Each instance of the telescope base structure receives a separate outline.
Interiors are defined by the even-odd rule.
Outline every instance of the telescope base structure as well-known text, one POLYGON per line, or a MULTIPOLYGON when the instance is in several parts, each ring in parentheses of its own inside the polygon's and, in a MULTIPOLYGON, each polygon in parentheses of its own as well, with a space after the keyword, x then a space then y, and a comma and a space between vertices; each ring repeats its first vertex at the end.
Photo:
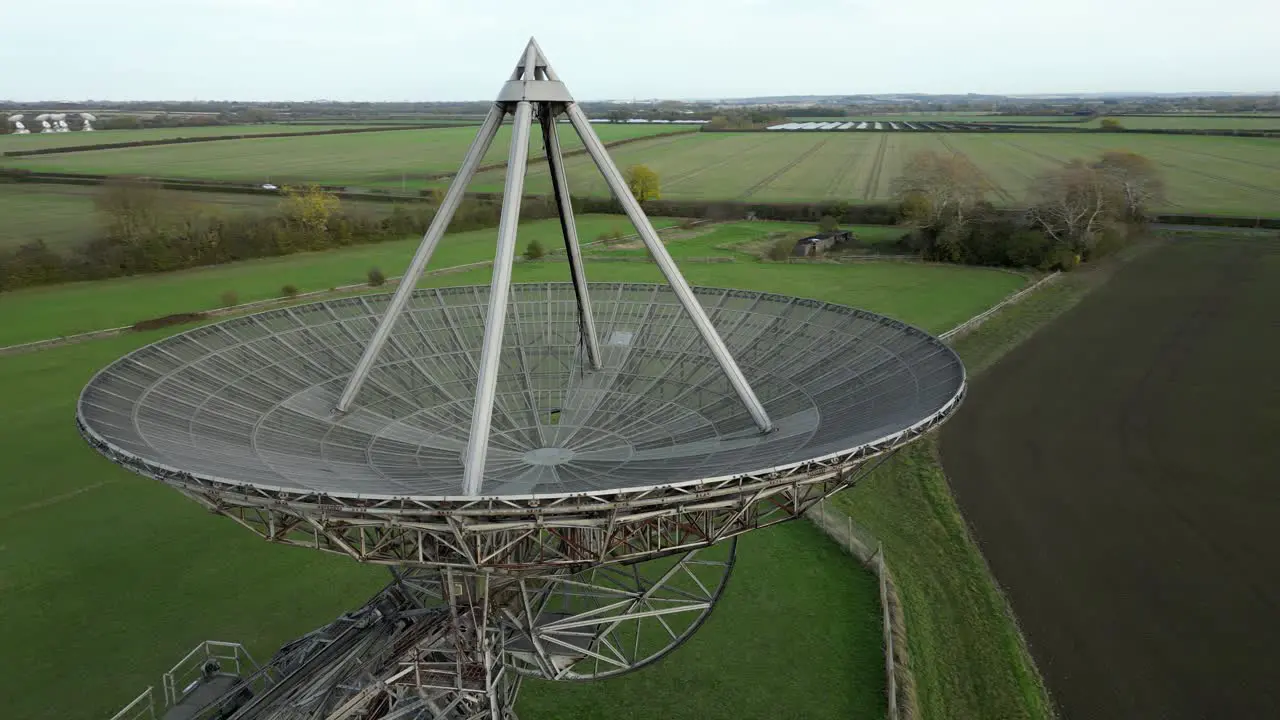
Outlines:
POLYGON ((588 680, 624 674, 660 659, 684 642, 705 620, 725 588, 736 560, 736 541, 651 562, 593 567, 585 571, 514 575, 427 569, 392 569, 393 581, 361 608, 282 647, 268 663, 258 668, 238 644, 205 642, 164 677, 166 717, 295 720, 383 719, 416 720, 513 720, 515 699, 522 676, 556 680, 588 680))
MULTIPOLYGON (((584 114, 532 39, 478 132, 394 294, 345 297, 238 317, 169 337, 135 351, 94 375, 77 402, 77 426, 88 444, 115 463, 166 484, 273 543, 317 549, 392 568, 393 582, 363 607, 283 648, 263 667, 222 652, 232 644, 207 642, 186 658, 197 666, 165 676, 167 719, 510 720, 521 677, 585 681, 630 672, 671 652, 698 628, 718 599, 733 568, 737 535, 797 518, 823 498, 852 485, 896 450, 943 422, 963 401, 966 374, 955 351, 923 331, 867 311, 765 292, 690 287, 584 114), (565 118, 651 254, 665 284, 588 283, 558 132, 565 118), (492 279, 489 286, 424 290, 416 286, 507 115, 513 119, 492 279), (535 121, 541 130, 572 283, 512 283, 525 170, 535 121)), ((143 718, 144 694, 115 719, 143 718)))
POLYGON ((455 500, 419 498, 357 500, 247 486, 231 487, 120 454, 88 433, 82 433, 98 451, 135 472, 164 482, 214 513, 223 515, 271 542, 346 555, 364 563, 457 570, 543 573, 552 570, 575 570, 608 563, 639 562, 709 546, 754 530, 797 518, 825 497, 853 485, 897 449, 940 425, 963 398, 961 393, 942 412, 875 443, 786 469, 598 495, 583 494, 558 497, 499 497, 455 500))

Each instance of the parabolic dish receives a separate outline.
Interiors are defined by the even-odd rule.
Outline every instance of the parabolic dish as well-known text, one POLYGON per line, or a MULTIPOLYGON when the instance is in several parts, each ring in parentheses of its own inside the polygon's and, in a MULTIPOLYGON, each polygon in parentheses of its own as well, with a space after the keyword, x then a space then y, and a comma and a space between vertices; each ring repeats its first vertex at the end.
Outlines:
MULTIPOLYGON (((590 289, 605 368, 587 369, 572 284, 514 284, 509 307, 482 497, 520 497, 619 491, 680 484, 803 465, 864 447, 940 420, 958 405, 966 384, 963 365, 951 349, 923 331, 873 313, 821 302, 748 291, 695 288, 696 294, 777 427, 762 435, 667 285, 591 283, 590 289)), ((139 349, 102 370, 84 390, 77 406, 80 430, 101 452, 136 472, 163 478, 172 472, 211 483, 338 498, 459 498, 489 290, 488 286, 417 290, 350 413, 331 412, 391 296, 383 295, 344 298, 259 313, 193 329, 139 349)))

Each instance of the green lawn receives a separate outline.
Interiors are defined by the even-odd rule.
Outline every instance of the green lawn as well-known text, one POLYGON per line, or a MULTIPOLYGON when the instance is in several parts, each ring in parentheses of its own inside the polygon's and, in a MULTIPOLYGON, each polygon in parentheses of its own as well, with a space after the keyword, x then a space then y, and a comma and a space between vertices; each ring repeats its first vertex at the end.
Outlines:
MULTIPOLYGON (((455 172, 477 132, 476 126, 337 135, 257 139, 78 152, 70 154, 8 158, 0 160, 5 165, 40 171, 141 175, 159 177, 283 183, 311 182, 358 187, 383 186, 399 187, 402 181, 412 186, 422 186, 426 174, 455 172)), ((603 125, 595 129, 605 143, 619 139, 693 130, 689 128, 655 125, 603 125)), ((510 134, 510 125, 503 126, 485 158, 485 163, 502 163, 506 160, 510 134)), ((569 125, 559 126, 562 145, 568 151, 582 146, 569 125)), ((531 136, 531 157, 542 156, 541 133, 531 136)))
MULTIPOLYGON (((692 285, 749 289, 817 299, 864 308, 917 324, 930 332, 941 332, 963 322, 1026 283, 1020 276, 993 270, 913 263, 881 262, 829 264, 695 263, 681 264, 681 271, 692 285)), ((645 263, 587 263, 588 280, 594 282, 664 282, 655 264, 645 263)), ((568 265, 563 262, 551 261, 517 265, 514 276, 516 282, 568 281, 568 265)), ((489 283, 489 269, 480 269, 431 278, 423 285, 444 286, 489 283)))
POLYGON ((517 706, 520 717, 529 720, 567 720, 685 718, 701 720, 792 717, 809 719, 882 718, 885 712, 885 683, 877 580, 816 528, 800 521, 743 536, 737 566, 727 591, 704 626, 671 657, 633 674, 598 682, 578 683, 524 682, 517 706))
MULTIPOLYGON (((673 230, 664 237, 667 250, 676 259, 732 258, 736 261, 753 261, 760 257, 762 239, 777 234, 800 232, 817 232, 817 227, 812 223, 795 223, 760 221, 741 221, 697 226, 687 229, 673 230)), ((853 231, 861 241, 873 246, 884 246, 897 241, 905 231, 902 227, 877 225, 846 225, 842 229, 853 231)), ((586 250, 591 258, 620 257, 645 257, 648 253, 636 239, 621 246, 594 245, 586 250)))
MULTIPOLYGON (((77 437, 72 420, 75 396, 94 371, 130 349, 161 336, 152 332, 0 359, 0 386, 7 389, 0 422, 19 431, 0 435, 8 469, 0 489, 0 635, 0 690, 6 717, 59 720, 105 718, 152 683, 195 644, 206 639, 243 640, 257 659, 266 659, 278 645, 364 602, 388 577, 383 570, 315 552, 271 546, 228 521, 212 516, 170 489, 112 466, 77 437), (75 672, 76 693, 61 692, 67 672, 75 672)), ((872 578, 811 527, 797 524, 745 540, 739 565, 721 606, 694 640, 660 665, 601 686, 528 684, 523 707, 531 718, 598 717, 599 708, 617 709, 611 717, 651 717, 637 699, 648 697, 670 709, 665 718, 773 718, 782 707, 803 707, 810 718, 881 717, 884 679, 880 649, 877 589, 872 578), (681 680, 696 678, 703 691, 692 697, 681 680), (725 699, 750 698, 753 706, 747 713, 725 699)))
MULTIPOLYGON (((23 718, 103 718, 144 688, 194 644, 206 638, 245 640, 257 656, 364 600, 386 577, 381 571, 320 554, 269 546, 225 520, 211 516, 157 483, 129 475, 95 454, 77 437, 72 420, 75 397, 93 372, 128 351, 165 334, 151 331, 0 359, 0 384, 7 392, 0 410, 0 450, 7 462, 0 492, 0 648, 0 692, 7 714, 23 718), (76 673, 76 693, 63 693, 68 672, 76 673)), ((693 718, 880 717, 883 705, 883 673, 874 582, 822 535, 802 523, 750 536, 744 541, 740 571, 704 631, 664 663, 635 675, 594 686, 528 684, 522 707, 530 718, 649 717, 693 718)), ((899 263, 848 265, 733 264, 684 266, 694 284, 740 287, 822 298, 889 314, 937 332, 971 316, 1021 285, 1022 278, 994 270, 899 263)), ((147 316, 207 305, 207 293, 218 287, 183 273, 167 278, 145 278, 72 288, 81 313, 96 308, 132 307, 147 316), (178 301, 191 292, 181 308, 160 307, 161 298, 178 301)), ((319 255, 268 262, 265 269, 217 268, 244 283, 244 292, 300 278, 319 255)), ((648 263, 596 263, 587 268, 592 280, 657 281, 657 269, 648 263)), ((517 265, 517 282, 568 278, 563 261, 517 265)), ((487 271, 432 278, 443 285, 485 281, 487 271)), ((348 259, 346 273, 362 273, 363 265, 348 259)))
MULTIPOLYGON (((291 284, 304 292, 363 282, 370 268, 377 267, 389 276, 398 276, 407 266, 421 239, 417 237, 338 250, 267 258, 170 273, 40 287, 0 294, 0 317, 11 318, 0 326, 0 346, 124 325, 164 315, 218 308, 224 292, 234 292, 241 303, 280 296, 282 285, 291 284)), ((436 250, 428 270, 493 259, 497 230, 490 229, 447 235, 436 250)), ((519 234, 520 248, 536 237, 549 249, 562 245, 558 220, 524 223, 519 234)), ((616 228, 630 233, 629 223, 620 216, 583 216, 576 219, 583 238, 616 228)), ((653 220, 660 228, 675 221, 659 218, 653 220)))

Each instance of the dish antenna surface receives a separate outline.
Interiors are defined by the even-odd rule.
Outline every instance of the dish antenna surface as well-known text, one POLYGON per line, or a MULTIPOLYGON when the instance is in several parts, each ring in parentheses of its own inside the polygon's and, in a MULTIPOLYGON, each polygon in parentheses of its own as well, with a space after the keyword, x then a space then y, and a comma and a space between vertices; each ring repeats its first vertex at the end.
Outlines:
POLYGON ((13 126, 12 134, 22 135, 29 134, 30 132, 22 121, 26 115, 23 114, 15 114, 7 117, 7 122, 13 126))
POLYGON ((97 119, 95 115, 90 113, 80 113, 80 117, 82 121, 82 131, 86 132, 93 131, 92 122, 96 122, 97 119))
POLYGON ((821 499, 854 483, 884 456, 942 422, 958 407, 966 388, 962 362, 944 343, 903 323, 856 309, 767 293, 689 287, 584 114, 532 39, 481 126, 395 294, 337 299, 246 316, 185 332, 145 347, 99 371, 79 398, 76 421, 85 440, 115 463, 161 481, 272 542, 320 549, 391 567, 392 582, 363 608, 282 648, 271 661, 166 695, 169 704, 236 718, 511 718, 520 678, 587 679, 627 673, 664 656, 694 633, 719 598, 734 564, 737 535, 798 517, 821 499), (665 284, 587 283, 555 119, 567 118, 657 263, 665 284), (419 291, 415 286, 506 116, 512 117, 508 167, 491 285, 419 291), (568 283, 511 284, 530 136, 538 120, 566 247, 568 283))

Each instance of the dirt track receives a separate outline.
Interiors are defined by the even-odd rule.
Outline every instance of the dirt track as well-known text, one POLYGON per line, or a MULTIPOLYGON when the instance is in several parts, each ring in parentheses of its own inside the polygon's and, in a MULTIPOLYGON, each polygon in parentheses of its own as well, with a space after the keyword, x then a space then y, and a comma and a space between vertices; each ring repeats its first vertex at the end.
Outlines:
POLYGON ((941 434, 944 463, 962 508, 1032 645, 1032 651, 1065 718, 1280 718, 1280 241, 1250 238, 1174 242, 1141 258, 975 381, 965 407, 941 434))

